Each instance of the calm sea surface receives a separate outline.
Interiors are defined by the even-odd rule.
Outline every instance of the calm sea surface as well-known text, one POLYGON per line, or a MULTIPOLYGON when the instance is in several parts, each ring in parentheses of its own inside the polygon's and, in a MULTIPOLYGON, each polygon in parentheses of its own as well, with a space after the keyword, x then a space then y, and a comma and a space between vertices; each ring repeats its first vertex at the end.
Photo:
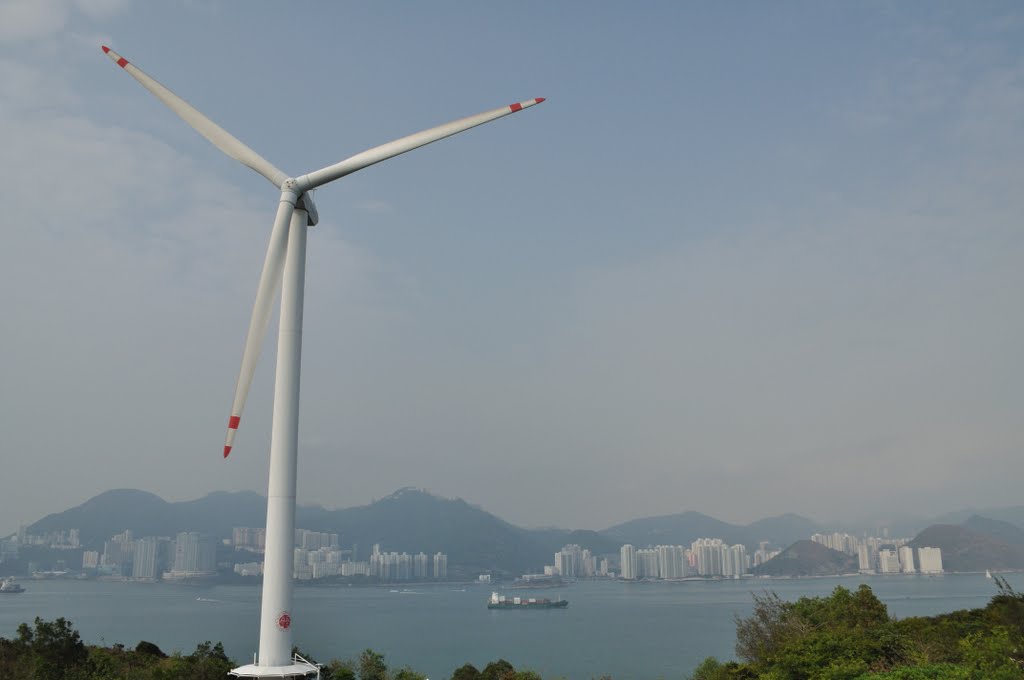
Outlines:
MULTIPOLYGON (((384 654, 389 667, 410 666, 436 680, 448 678, 456 667, 470 661, 479 667, 496 658, 506 658, 518 668, 531 668, 544 676, 586 680, 607 674, 618 680, 682 679, 705 657, 733 658, 734 616, 751 612, 751 593, 772 589, 785 599, 826 594, 839 584, 852 589, 862 582, 868 583, 896 617, 925 615, 983 606, 996 591, 993 582, 980 575, 942 575, 759 581, 739 581, 632 584, 613 582, 581 582, 562 589, 536 592, 511 590, 509 594, 569 599, 567 610, 525 611, 486 610, 489 586, 453 586, 297 588, 293 616, 296 643, 318 659, 353 658, 368 646, 384 654)), ((0 637, 12 637, 21 622, 62 616, 72 621, 87 642, 133 646, 142 638, 156 643, 165 650, 191 651, 200 640, 222 641, 231 657, 247 662, 258 643, 259 588, 248 586, 197 587, 87 581, 22 581, 28 592, 0 597, 0 637)), ((1009 582, 1024 591, 1024 574, 1009 574, 1009 582)))

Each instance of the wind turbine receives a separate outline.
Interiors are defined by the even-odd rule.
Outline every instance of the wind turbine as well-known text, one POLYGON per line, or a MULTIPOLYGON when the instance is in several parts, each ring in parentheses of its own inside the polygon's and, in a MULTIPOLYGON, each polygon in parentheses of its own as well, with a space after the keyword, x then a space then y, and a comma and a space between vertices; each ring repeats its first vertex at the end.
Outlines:
POLYGON ((316 666, 292 653, 292 579, 297 460, 301 343, 307 228, 318 223, 318 214, 311 194, 317 188, 376 163, 543 102, 543 98, 530 99, 447 123, 361 152, 338 163, 294 178, 286 174, 109 47, 101 48, 118 65, 217 148, 269 180, 281 193, 247 334, 223 452, 225 459, 230 454, 278 288, 282 289, 272 428, 259 652, 253 663, 230 671, 237 677, 293 677, 319 674, 316 666))

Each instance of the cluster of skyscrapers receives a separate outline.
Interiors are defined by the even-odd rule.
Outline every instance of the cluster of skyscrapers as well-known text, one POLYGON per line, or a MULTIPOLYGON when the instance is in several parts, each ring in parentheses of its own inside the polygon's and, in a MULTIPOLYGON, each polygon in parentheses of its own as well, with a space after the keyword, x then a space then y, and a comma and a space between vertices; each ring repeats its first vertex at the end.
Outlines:
POLYGON ((104 542, 103 551, 83 551, 82 569, 103 576, 114 576, 143 581, 170 580, 182 580, 213 577, 216 573, 216 539, 196 532, 181 532, 173 538, 149 536, 135 539, 132 530, 127 530, 104 542))
MULTIPOLYGON (((338 534, 296 529, 293 565, 293 577, 298 580, 313 580, 332 577, 368 576, 376 578, 383 582, 446 580, 448 575, 447 555, 440 552, 430 555, 422 552, 412 555, 405 552, 384 552, 379 544, 374 545, 368 560, 355 560, 355 549, 341 549, 338 534)), ((262 553, 265 547, 265 530, 261 528, 249 528, 239 527, 233 529, 233 542, 236 550, 245 550, 256 553, 262 553)), ((262 562, 254 561, 235 564, 234 569, 235 573, 246 576, 261 575, 263 566, 262 562)))
POLYGON ((858 538, 849 534, 836 532, 831 534, 813 534, 811 540, 843 553, 857 556, 859 572, 867 574, 876 573, 886 574, 899 573, 911 573, 934 574, 943 573, 941 549, 934 547, 921 547, 917 549, 917 559, 915 563, 914 549, 906 543, 910 541, 904 538, 874 537, 858 538))
POLYGON ((620 548, 620 577, 625 580, 680 579, 690 577, 721 577, 738 578, 750 571, 751 561, 744 545, 729 545, 717 538, 701 538, 693 542, 689 548, 681 545, 662 545, 638 549, 628 543, 620 548))
POLYGON ((17 534, 10 540, 15 541, 15 546, 40 546, 55 549, 76 549, 81 547, 79 529, 57 530, 40 534, 29 534, 26 526, 21 526, 17 534))
MULTIPOLYGON (((9 560, 17 560, 22 549, 28 547, 41 547, 56 550, 76 550, 81 548, 79 529, 58 530, 41 534, 29 534, 26 526, 22 526, 16 534, 9 537, 0 539, 0 564, 9 560)), ((57 560, 62 564, 66 564, 65 560, 57 560)))
POLYGON ((545 566, 545 576, 563 576, 569 578, 585 578, 609 575, 609 561, 605 559, 599 559, 589 551, 576 544, 569 544, 562 547, 554 556, 554 564, 545 566))

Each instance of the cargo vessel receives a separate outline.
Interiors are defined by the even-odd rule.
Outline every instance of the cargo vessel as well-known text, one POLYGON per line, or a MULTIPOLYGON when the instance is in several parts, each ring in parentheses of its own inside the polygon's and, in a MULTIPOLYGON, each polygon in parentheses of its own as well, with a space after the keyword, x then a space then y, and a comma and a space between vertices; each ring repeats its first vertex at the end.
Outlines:
POLYGON ((555 601, 545 598, 506 597, 493 591, 487 605, 488 609, 565 609, 568 605, 568 601, 563 599, 555 601))

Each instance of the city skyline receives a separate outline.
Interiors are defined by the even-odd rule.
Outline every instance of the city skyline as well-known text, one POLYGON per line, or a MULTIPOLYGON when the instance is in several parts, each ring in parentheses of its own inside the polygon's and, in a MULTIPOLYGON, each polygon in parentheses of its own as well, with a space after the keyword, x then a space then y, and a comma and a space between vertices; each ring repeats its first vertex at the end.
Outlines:
POLYGON ((1016 505, 1024 460, 1021 290, 1023 171, 1024 16, 1014 3, 881 6, 592 6, 585 4, 494 6, 326 6, 284 16, 271 4, 188 3, 178 6, 91 0, 10 1, 0 5, 0 130, 8 145, 0 177, 8 191, 0 283, 11 294, 0 340, 1 533, 112 488, 142 488, 179 501, 220 489, 265 491, 272 365, 263 357, 236 456, 223 463, 220 438, 269 225, 262 179, 239 168, 126 83, 98 48, 109 43, 284 169, 314 167, 452 117, 533 96, 549 98, 536 114, 412 154, 318 197, 327 220, 310 232, 307 365, 319 368, 303 378, 299 502, 352 508, 411 484, 465 500, 518 524, 600 529, 628 519, 695 510, 736 524, 792 511, 820 522, 885 512, 935 516, 948 509, 1016 505), (283 135, 295 108, 273 97, 265 83, 288 80, 305 96, 302 128, 283 135), (282 48, 282 33, 305 38, 297 50, 282 48))
MULTIPOLYGON (((100 552, 80 543, 80 530, 73 528, 31 535, 23 528, 15 539, 0 542, 0 563, 9 558, 17 560, 20 546, 50 547, 58 556, 48 558, 64 567, 46 566, 39 576, 87 576, 149 582, 215 579, 230 567, 241 577, 262 576, 266 539, 265 527, 235 527, 219 542, 232 549, 234 556, 225 561, 217 556, 217 538, 210 534, 188 530, 169 536, 137 536, 130 529, 104 540, 100 552), (81 571, 68 563, 68 550, 81 550, 81 571)), ((791 547, 774 540, 759 541, 756 550, 741 543, 731 545, 720 538, 707 537, 694 539, 689 545, 624 543, 617 551, 594 552, 577 544, 566 544, 554 553, 553 564, 545 564, 540 571, 524 573, 514 581, 523 586, 557 583, 560 579, 609 578, 623 580, 689 580, 703 578, 744 578, 756 575, 756 569, 791 547)), ((356 543, 346 548, 339 533, 297 528, 294 533, 293 579, 307 581, 341 577, 371 577, 382 583, 442 581, 448 578, 448 555, 440 551, 432 554, 386 551, 380 543, 373 543, 367 559, 360 559, 356 543)), ((914 549, 909 537, 891 537, 886 529, 881 537, 865 533, 859 538, 844 532, 811 534, 810 541, 857 559, 858 575, 931 574, 943 573, 941 548, 921 545, 914 549)), ((461 580, 492 581, 493 568, 482 564, 467 572, 460 563, 453 564, 461 580)), ((27 576, 37 576, 33 562, 29 562, 27 576)))

